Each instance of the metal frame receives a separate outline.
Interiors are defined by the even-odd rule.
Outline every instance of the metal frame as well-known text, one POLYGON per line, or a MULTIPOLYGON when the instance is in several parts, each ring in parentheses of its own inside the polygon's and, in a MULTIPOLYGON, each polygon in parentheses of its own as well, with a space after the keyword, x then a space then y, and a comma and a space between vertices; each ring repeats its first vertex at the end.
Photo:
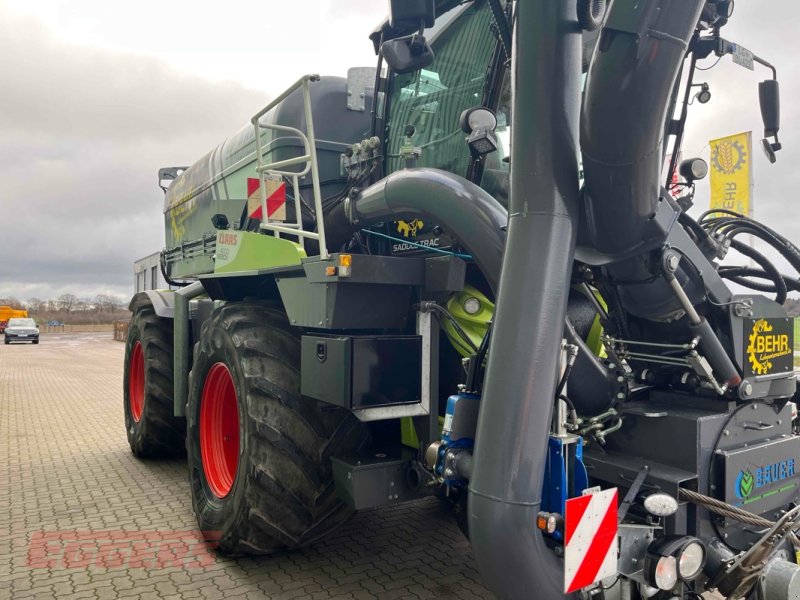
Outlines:
POLYGON ((404 405, 353 409, 352 412, 360 421, 365 422, 391 419, 405 417, 414 417, 430 415, 431 409, 431 368, 433 328, 432 316, 430 312, 417 312, 417 334, 422 337, 421 356, 422 361, 421 380, 421 398, 419 403, 404 405))
POLYGON ((262 219, 261 228, 274 232, 277 238, 282 233, 298 236, 303 248, 305 238, 318 240, 321 258, 325 259, 329 256, 326 245, 318 167, 309 84, 320 79, 319 75, 313 74, 303 76, 283 93, 255 115, 251 120, 255 130, 255 140, 257 165, 256 170, 259 176, 259 189, 262 211, 262 219), (278 175, 292 178, 296 222, 291 223, 287 222, 279 225, 270 222, 267 210, 267 199, 264 175, 278 175), (261 139, 261 128, 288 133, 299 137, 303 143, 305 153, 301 156, 270 163, 265 163, 264 150, 261 139), (261 123, 260 119, 298 88, 302 88, 306 130, 306 134, 296 128, 274 124, 261 123), (307 175, 310 170, 311 175, 317 226, 317 232, 303 231, 298 178, 307 175), (281 170, 288 166, 304 164, 304 169, 298 172, 281 170))

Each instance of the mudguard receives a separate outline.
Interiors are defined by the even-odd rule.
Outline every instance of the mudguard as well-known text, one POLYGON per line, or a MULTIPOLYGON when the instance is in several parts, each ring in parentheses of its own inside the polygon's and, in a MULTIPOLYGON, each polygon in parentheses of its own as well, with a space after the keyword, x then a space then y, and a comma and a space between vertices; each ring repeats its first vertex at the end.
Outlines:
POLYGON ((174 311, 175 295, 173 290, 147 290, 142 292, 137 293, 131 300, 128 307, 132 313, 142 306, 148 304, 152 305, 157 316, 172 319, 174 318, 174 311))

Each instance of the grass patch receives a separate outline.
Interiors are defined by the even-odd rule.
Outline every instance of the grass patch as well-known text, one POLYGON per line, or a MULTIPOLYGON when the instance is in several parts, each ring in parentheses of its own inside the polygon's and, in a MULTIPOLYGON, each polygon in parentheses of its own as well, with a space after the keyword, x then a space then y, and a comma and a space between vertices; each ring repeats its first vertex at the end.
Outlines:
POLYGON ((794 367, 796 371, 800 371, 800 354, 798 354, 800 351, 800 317, 794 317, 794 348, 795 352, 794 357, 794 367))
POLYGON ((794 348, 796 351, 800 351, 800 318, 796 317, 794 319, 794 348))

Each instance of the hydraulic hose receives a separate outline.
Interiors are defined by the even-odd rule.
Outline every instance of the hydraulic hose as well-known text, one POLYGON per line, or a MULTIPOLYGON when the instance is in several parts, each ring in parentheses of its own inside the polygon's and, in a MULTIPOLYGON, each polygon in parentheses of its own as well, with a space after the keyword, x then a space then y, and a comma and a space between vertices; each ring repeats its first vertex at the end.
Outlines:
POLYGON ((534 597, 540 600, 554 600, 564 598, 564 567, 533 525, 540 506, 561 342, 575 246, 578 211, 577 129, 580 104, 581 34, 576 17, 576 1, 527 0, 517 4, 512 70, 514 79, 512 156, 509 228, 479 416, 468 507, 470 537, 479 568, 488 585, 500 599, 519 600, 534 597))
POLYGON ((765 256, 753 248, 737 240, 731 240, 731 247, 754 261, 768 274, 776 289, 776 295, 775 302, 782 304, 786 301, 787 295, 787 287, 782 275, 765 256))

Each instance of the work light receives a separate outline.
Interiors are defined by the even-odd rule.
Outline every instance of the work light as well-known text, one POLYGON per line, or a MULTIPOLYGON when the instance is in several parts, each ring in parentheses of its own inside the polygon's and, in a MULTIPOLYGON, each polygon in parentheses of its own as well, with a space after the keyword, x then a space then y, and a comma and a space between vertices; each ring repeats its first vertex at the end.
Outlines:
POLYGON ((662 590, 669 590, 673 588, 679 579, 683 581, 691 581, 699 575, 706 561, 706 548, 700 540, 691 536, 664 536, 651 543, 647 550, 644 566, 644 574, 648 584, 653 585, 662 590))

